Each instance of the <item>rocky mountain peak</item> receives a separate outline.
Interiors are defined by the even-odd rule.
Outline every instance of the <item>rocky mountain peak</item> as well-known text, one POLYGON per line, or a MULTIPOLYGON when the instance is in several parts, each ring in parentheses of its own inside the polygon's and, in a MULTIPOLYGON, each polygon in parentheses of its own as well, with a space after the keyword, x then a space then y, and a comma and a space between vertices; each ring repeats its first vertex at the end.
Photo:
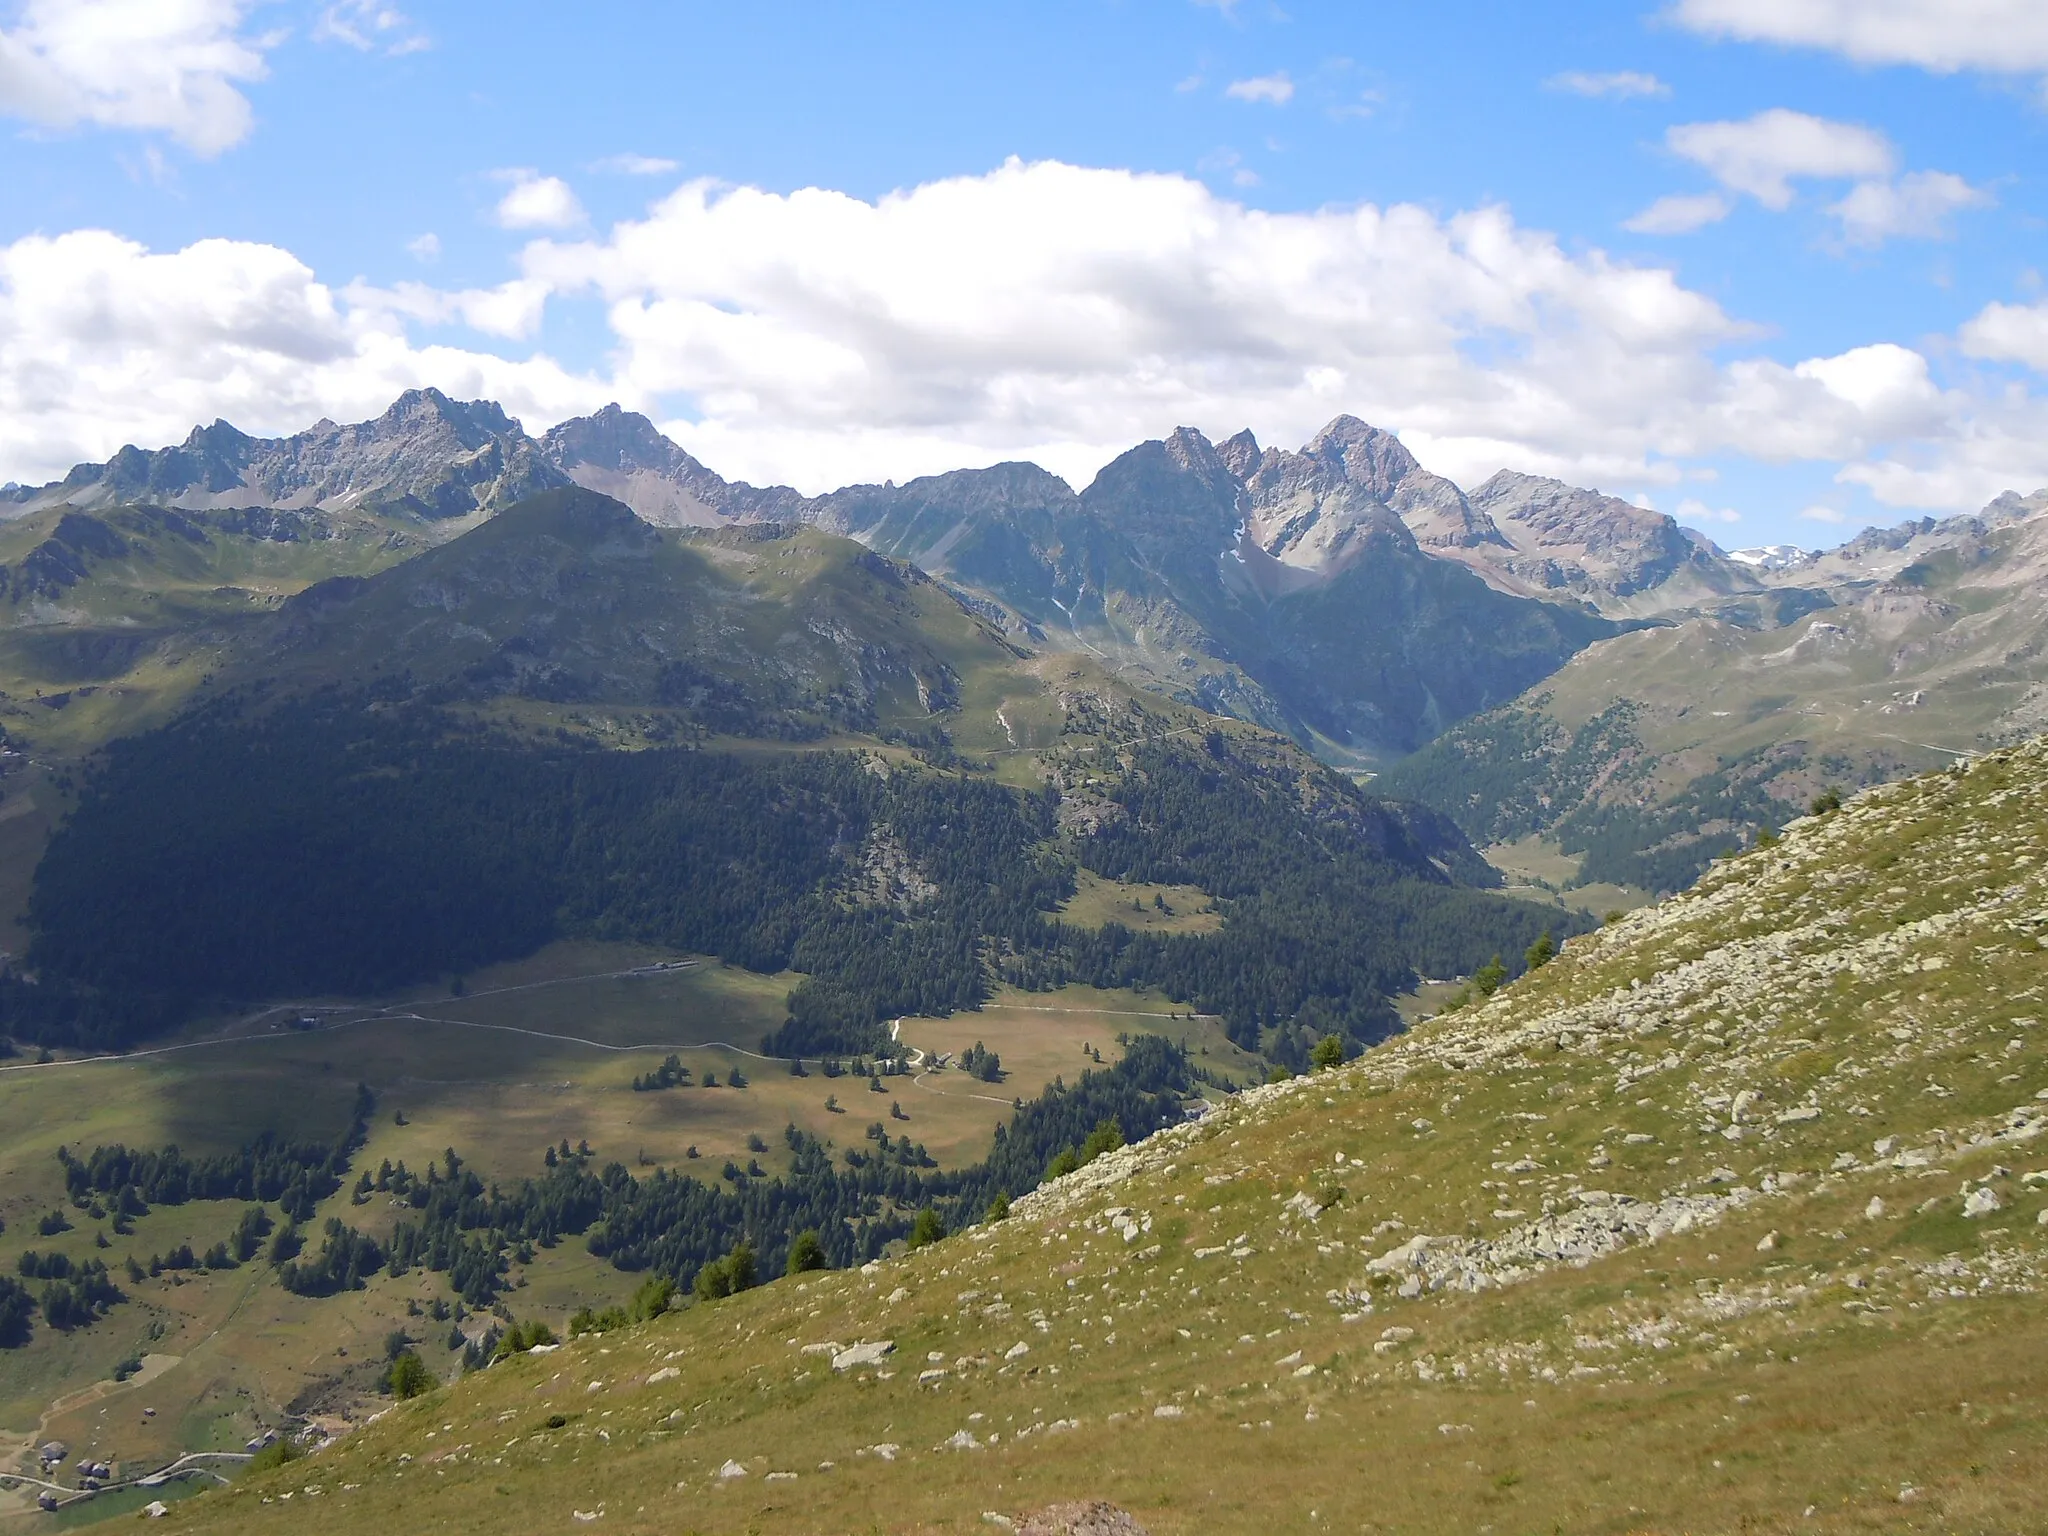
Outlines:
POLYGON ((1350 563, 1370 545, 1374 534, 1412 549, 1415 541, 1407 527, 1366 482, 1350 478, 1341 454, 1267 449, 1245 479, 1246 535, 1272 558, 1298 570, 1328 574, 1350 563))
POLYGON ((189 452, 203 452, 228 457, 245 454, 258 440, 252 438, 225 420, 219 418, 209 426, 195 426, 181 446, 189 452))
POLYGON ((1340 465, 1344 478, 1369 490, 1381 500, 1389 502, 1397 487, 1408 477, 1421 472, 1420 464, 1396 436, 1354 417, 1342 414, 1323 427, 1303 450, 1304 454, 1340 465))
POLYGON ((1247 479, 1256 467, 1261 455, 1260 447, 1251 429, 1243 429, 1217 445, 1217 453, 1231 473, 1240 480, 1247 479))
POLYGON ((1198 430, 1187 427, 1177 427, 1164 441, 1165 456, 1173 466, 1212 485, 1236 478, 1216 447, 1198 430))
MULTIPOLYGON (((376 440, 448 433, 473 452, 492 440, 526 437, 520 424, 492 400, 456 402, 435 387, 405 390, 376 420, 353 427, 329 428, 342 434, 357 434, 361 439, 376 440)), ((315 437, 319 428, 297 435, 301 438, 315 437)))
POLYGON ((645 469, 672 476, 709 473, 701 463, 660 432, 645 415, 624 410, 614 401, 587 417, 572 418, 549 429, 540 440, 543 454, 565 472, 586 464, 621 473, 645 469))
POLYGON ((803 516, 804 498, 790 487, 757 488, 721 478, 660 431, 644 414, 624 410, 614 401, 590 416, 566 420, 545 432, 538 445, 538 453, 569 480, 622 501, 647 521, 663 525, 718 525, 744 519, 771 521, 796 520, 803 516))

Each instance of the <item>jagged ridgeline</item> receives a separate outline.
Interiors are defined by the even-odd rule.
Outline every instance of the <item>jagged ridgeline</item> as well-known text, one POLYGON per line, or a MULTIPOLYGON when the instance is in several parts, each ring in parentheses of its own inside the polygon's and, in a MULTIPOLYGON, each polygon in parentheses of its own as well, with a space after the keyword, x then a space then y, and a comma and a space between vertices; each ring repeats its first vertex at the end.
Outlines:
POLYGON ((34 984, 15 976, 0 986, 0 1028, 27 1040, 115 1046, 206 1006, 286 995, 370 993, 523 955, 560 936, 664 943, 762 972, 802 972, 769 1049, 793 1055, 876 1050, 886 1018, 975 1007, 997 974, 1023 985, 1152 985, 1225 1019, 1238 1038, 1289 1053, 1308 1031, 1375 1039, 1395 1027, 1387 999, 1416 976, 1473 970, 1494 953, 1517 954, 1559 914, 1458 884, 1481 867, 1440 817, 1387 805, 1302 760, 1281 774, 1218 734, 1134 746, 1125 769, 1092 791, 1082 824, 1061 831, 1062 795, 848 751, 738 755, 668 747, 626 753, 512 731, 427 706, 373 707, 363 696, 326 691, 260 703, 233 697, 110 748, 42 862, 32 903, 34 984), (1068 927, 1053 912, 1073 891, 1077 864, 1114 877, 1203 886, 1217 896, 1226 921, 1215 935, 1160 935, 1068 927), (880 858, 918 871, 914 892, 877 894, 871 869, 880 858))

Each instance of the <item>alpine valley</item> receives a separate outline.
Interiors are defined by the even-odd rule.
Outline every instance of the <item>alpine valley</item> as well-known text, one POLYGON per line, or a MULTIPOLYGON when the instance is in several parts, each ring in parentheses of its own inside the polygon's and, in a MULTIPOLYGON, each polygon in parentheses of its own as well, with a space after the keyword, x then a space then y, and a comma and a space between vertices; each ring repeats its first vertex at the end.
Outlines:
POLYGON ((1084 490, 1023 462, 814 496, 729 482, 616 405, 532 437, 499 407, 417 390, 372 421, 256 440, 223 423, 0 495, 0 1424, 0 1530, 149 1510, 192 1527, 843 1531, 1014 1527, 1046 1500, 1109 1488, 1153 1530, 1422 1528, 1454 1502, 1482 1528, 1871 1530, 1912 1504, 1961 1529, 2010 1529, 2039 1503, 2037 1178, 2012 1168, 2039 1128, 2041 726, 2048 723, 2048 491, 1804 551, 1725 551, 1648 508, 1511 470, 1468 490, 1426 471, 1392 434, 1341 416, 1297 451, 1182 429, 1117 457, 1084 490), (1670 1476, 1619 1479, 1581 1443, 1616 1436, 1670 1476), (1386 1448, 1382 1478, 1345 1463, 1365 1432, 1386 1448))

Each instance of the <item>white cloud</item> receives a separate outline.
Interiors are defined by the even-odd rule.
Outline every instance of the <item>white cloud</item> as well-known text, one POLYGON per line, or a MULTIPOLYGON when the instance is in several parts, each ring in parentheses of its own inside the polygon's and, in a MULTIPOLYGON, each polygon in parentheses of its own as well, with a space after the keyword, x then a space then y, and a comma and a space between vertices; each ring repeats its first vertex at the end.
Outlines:
POLYGON ((1701 166, 1726 188, 1750 195, 1769 208, 1783 211, 1793 200, 1792 178, 1868 178, 1889 176, 1897 162, 1894 149, 1883 133, 1859 125, 1837 122, 1775 107, 1745 120, 1676 125, 1667 132, 1667 145, 1678 155, 1701 166))
POLYGON ((1231 99, 1252 103, 1287 104, 1295 93, 1295 86, 1286 72, 1282 71, 1267 75, 1234 81, 1226 86, 1224 94, 1231 99))
POLYGON ((1681 502, 1674 515, 1679 521, 1690 523, 1717 522, 1724 524, 1734 524, 1742 521, 1742 513, 1733 509, 1717 509, 1697 499, 1689 498, 1681 502))
POLYGON ((323 9, 312 31, 316 41, 336 41, 363 51, 376 51, 395 56, 422 51, 432 46, 429 37, 403 11, 380 0, 337 0, 323 9))
POLYGON ((1623 227, 1634 233, 1657 235, 1689 233, 1725 219, 1732 210, 1728 199, 1717 193, 1668 195, 1660 198, 1624 223, 1623 227))
POLYGON ((1817 504, 1802 509, 1797 515, 1800 519, 1832 525, 1840 525, 1847 521, 1846 513, 1829 506, 1817 504))
POLYGON ((2027 306, 1992 302, 1962 327, 1958 336, 1966 355, 1989 360, 2019 362, 2040 373, 2048 374, 2048 300, 2027 306))
POLYGON ((405 248, 415 259, 423 263, 430 263, 438 259, 441 253, 441 243, 437 234, 431 232, 427 232, 408 242, 405 248))
POLYGON ((670 174, 680 169, 679 162, 672 159, 648 156, 630 152, 607 157, 592 164, 591 169, 597 173, 636 176, 657 176, 670 174))
POLYGON ((1825 49, 1866 64, 1907 64, 1942 73, 1971 69, 2000 73, 2048 72, 2048 9, 2037 0, 1677 0, 1671 14, 1683 25, 1706 35, 1825 49))
MULTIPOLYGON (((1856 184, 1826 211, 1841 222, 1844 243, 1872 247, 1894 237, 1943 238, 1953 213, 1991 204, 1991 194, 1946 171, 1917 171, 1894 177, 1898 157, 1890 140, 1878 130, 1775 107, 1744 120, 1683 124, 1668 129, 1665 141, 1674 153, 1702 167, 1727 189, 1752 196, 1767 208, 1782 211, 1792 205, 1795 179, 1852 180, 1856 184)), ((1666 196, 1624 226, 1640 233, 1684 233, 1727 214, 1726 202, 1709 196, 1666 196)))
POLYGON ((531 279, 515 279, 489 289, 443 290, 415 282, 402 282, 385 289, 359 281, 346 286, 341 293, 357 318, 373 317, 387 322, 408 319, 431 325, 462 324, 488 335, 511 339, 529 338, 539 331, 549 293, 546 285, 531 279))
POLYGON ((574 192, 560 178, 540 175, 529 169, 514 169, 497 173, 500 178, 511 182, 510 188, 496 205, 495 216, 501 226, 508 229, 566 229, 584 223, 586 215, 574 192))
POLYGON ((161 255, 106 231, 84 230, 53 237, 29 236, 0 248, 0 478, 33 481, 55 477, 80 460, 102 460, 127 441, 149 446, 182 440, 194 424, 224 417, 246 430, 276 434, 302 428, 317 418, 358 419, 380 412, 404 388, 433 384, 458 397, 493 397, 532 423, 592 409, 617 395, 614 384, 571 375, 542 353, 514 362, 475 351, 413 344, 389 313, 348 306, 290 253, 273 246, 215 239, 161 255))
MULTIPOLYGON (((2001 489, 2048 483, 2048 401, 2016 384, 1982 395, 1940 385, 1920 352, 1887 342, 1788 364, 1756 351, 1756 333, 1666 271, 1572 248, 1491 206, 1449 216, 1406 204, 1273 213, 1246 207, 1188 177, 1013 162, 989 173, 918 186, 872 202, 818 188, 782 194, 694 181, 601 235, 531 241, 511 282, 452 293, 417 284, 329 289, 287 251, 220 240, 161 255, 99 231, 0 245, 0 479, 44 479, 129 441, 163 443, 218 415, 259 432, 372 414, 408 385, 500 398, 535 429, 613 398, 652 415, 721 473, 815 489, 1026 457, 1081 483, 1117 452, 1184 422, 1218 435, 1249 424, 1265 441, 1295 445, 1340 411, 1395 429, 1427 465, 1469 484, 1505 465, 1592 485, 1686 486, 1717 458, 1820 462, 1894 504, 1973 508, 2001 489), (568 373, 528 339, 496 357, 476 344, 425 346, 413 333, 449 324, 506 338, 544 336, 549 296, 579 294, 601 300, 613 337, 602 378, 568 373)), ((1987 311, 1980 346, 2014 329, 1987 311)))
POLYGON ((167 134, 199 155, 212 156, 240 142, 252 128, 252 110, 238 86, 265 77, 264 40, 245 39, 236 33, 247 7, 243 0, 28 0, 12 30, 0 30, 0 112, 59 130, 85 124, 167 134))
POLYGON ((1545 83, 1549 88, 1592 98, 1622 99, 1667 97, 1671 94, 1669 86, 1653 74, 1635 71, 1620 71, 1601 73, 1568 71, 1550 77, 1545 83))
POLYGON ((1771 460, 1859 461, 1899 439, 1942 441, 1972 402, 1936 388, 1920 353, 1885 344, 1790 366, 1763 356, 1716 360, 1752 333, 1666 271, 1567 251, 1493 207, 1444 218, 1414 206, 1334 208, 1289 215, 1250 210, 1187 178, 1014 162, 989 174, 928 184, 871 203, 816 188, 785 195, 694 181, 602 239, 530 245, 522 266, 557 291, 591 290, 608 302, 623 392, 689 402, 675 433, 722 471, 809 488, 1024 456, 1082 482, 1122 447, 1183 422, 1221 433, 1249 424, 1267 441, 1296 443, 1341 410, 1396 428, 1431 468, 1471 482, 1506 464, 1593 484, 1673 484, 1698 460, 1729 452, 1771 460))
POLYGON ((1913 172, 1893 180, 1860 181, 1842 200, 1827 209, 1841 220, 1845 240, 1854 245, 1875 246, 1892 237, 1942 238, 1948 234, 1947 218, 1956 211, 1987 206, 1994 201, 1990 194, 1947 172, 1913 172))

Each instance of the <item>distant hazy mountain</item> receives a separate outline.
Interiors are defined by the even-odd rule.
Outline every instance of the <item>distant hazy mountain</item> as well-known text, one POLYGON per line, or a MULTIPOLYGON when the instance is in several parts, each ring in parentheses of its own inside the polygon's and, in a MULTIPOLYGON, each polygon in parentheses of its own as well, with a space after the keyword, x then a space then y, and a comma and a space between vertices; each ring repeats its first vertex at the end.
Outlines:
POLYGON ((1461 723, 1389 773, 1384 785, 1446 810, 1481 843, 1545 834, 1584 859, 1583 875, 1669 891, 1687 884, 1715 853, 1797 813, 1822 786, 1877 782, 2048 730, 2048 489, 2027 497, 2003 495, 1979 514, 1872 531, 1821 555, 1757 570, 1811 607, 1776 629, 1744 628, 1711 615, 1632 633, 1589 647, 1512 704, 1461 723))
POLYGON ((541 456, 576 484, 607 494, 633 508, 644 520, 659 526, 713 525, 739 519, 793 520, 800 517, 804 498, 788 487, 757 488, 725 481, 658 431, 646 417, 611 404, 590 416, 568 420, 549 430, 539 441, 541 456))
POLYGON ((1726 555, 1728 559, 1756 571, 1769 572, 1796 570, 1814 560, 1813 554, 1799 546, 1787 544, 1773 544, 1729 551, 1726 555))
POLYGON ((59 504, 83 510, 146 502, 183 509, 261 506, 294 509, 359 509, 441 520, 494 512, 536 493, 568 482, 513 419, 492 402, 455 402, 433 389, 408 391, 374 421, 342 426, 326 421, 284 439, 251 438, 224 422, 197 429, 181 445, 154 450, 125 447, 104 465, 81 465, 53 485, 0 492, 0 504, 11 516, 59 504))

